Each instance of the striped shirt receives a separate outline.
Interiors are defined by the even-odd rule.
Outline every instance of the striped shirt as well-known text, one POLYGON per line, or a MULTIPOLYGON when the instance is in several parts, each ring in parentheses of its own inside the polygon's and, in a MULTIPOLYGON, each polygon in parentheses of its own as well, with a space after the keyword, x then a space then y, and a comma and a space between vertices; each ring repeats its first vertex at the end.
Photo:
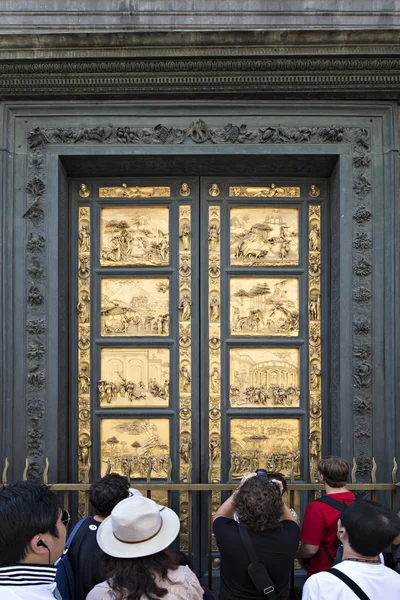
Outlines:
POLYGON ((31 600, 44 599, 48 598, 54 600, 54 592, 56 587, 55 578, 57 569, 53 566, 43 565, 20 564, 14 566, 0 567, 0 596, 1 600, 31 600))

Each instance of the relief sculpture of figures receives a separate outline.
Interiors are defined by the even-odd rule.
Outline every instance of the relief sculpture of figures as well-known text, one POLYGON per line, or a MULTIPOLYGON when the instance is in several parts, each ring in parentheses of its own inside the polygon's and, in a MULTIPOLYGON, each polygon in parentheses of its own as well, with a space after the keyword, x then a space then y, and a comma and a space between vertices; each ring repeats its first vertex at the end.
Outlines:
POLYGON ((124 182, 121 187, 109 187, 99 188, 99 196, 102 198, 113 198, 117 197, 130 198, 138 198, 161 197, 170 197, 170 187, 150 187, 134 186, 130 187, 124 182))
POLYGON ((220 232, 220 228, 215 224, 210 224, 208 235, 209 247, 210 251, 216 251, 218 248, 220 232))
POLYGON ((218 323, 220 318, 220 305, 219 300, 217 295, 215 295, 211 297, 210 302, 210 313, 209 317, 211 322, 218 323))
POLYGON ((186 252, 190 250, 191 232, 189 223, 185 222, 183 222, 181 229, 180 239, 181 239, 182 246, 182 250, 186 252))
POLYGON ((320 390, 320 385, 321 371, 318 365, 319 364, 314 363, 311 365, 310 382, 310 386, 311 390, 316 390, 314 391, 320 390))
POLYGON ((92 443, 88 434, 84 433, 80 436, 78 445, 79 463, 80 467, 87 467, 89 462, 90 454, 90 450, 92 443))
POLYGON ((169 419, 102 419, 100 427, 101 451, 101 474, 105 475, 109 463, 113 472, 125 475, 130 468, 130 477, 145 478, 150 468, 150 475, 157 478, 165 478, 168 472, 170 456, 169 429, 169 419))
POLYGON ((299 260, 298 225, 298 208, 259 207, 243 208, 231 208, 230 219, 230 253, 232 265, 259 266, 297 265, 299 260))
POLYGON ((140 207, 130 206, 128 207, 104 207, 101 211, 100 262, 102 266, 169 265, 169 211, 167 207, 140 207))
POLYGON ((90 234, 89 229, 87 224, 82 224, 82 226, 79 231, 78 235, 79 243, 79 248, 80 252, 89 252, 90 250, 90 234))
POLYGON ((121 349, 111 348, 102 348, 101 353, 101 379, 98 383, 99 398, 101 407, 118 407, 122 408, 131 407, 167 407, 169 403, 169 373, 170 365, 169 348, 125 348, 121 349))
POLYGON ((320 251, 320 233, 318 223, 313 223, 309 234, 309 247, 310 251, 320 251))
POLYGON ((299 349, 269 348, 258 349, 252 348, 236 348, 230 350, 230 402, 232 407, 266 407, 270 408, 295 407, 300 406, 299 349))
POLYGON ((87 394, 89 391, 90 382, 89 371, 89 367, 87 364, 83 363, 80 368, 78 377, 79 387, 79 392, 82 394, 87 394))
POLYGON ((184 435, 181 440, 181 443, 179 449, 180 454, 182 462, 186 464, 190 462, 191 453, 192 445, 190 438, 188 435, 184 435))
POLYGON ((220 392, 220 373, 217 367, 214 367, 210 375, 211 393, 215 394, 219 394, 220 392))
POLYGON ((188 367, 184 364, 182 364, 180 370, 179 369, 180 379, 180 391, 184 393, 189 393, 191 388, 191 376, 188 367))
POLYGON ((257 279, 253 278, 232 278, 230 284, 231 335, 272 336, 298 336, 299 318, 299 293, 298 280, 293 278, 288 279, 270 278, 257 279))
POLYGON ((83 324, 89 323, 90 317, 90 295, 86 292, 82 292, 77 307, 79 322, 83 324))
POLYGON ((240 478, 246 471, 253 471, 258 467, 263 467, 272 472, 280 472, 288 476, 294 464, 294 473, 297 478, 300 474, 300 419, 248 419, 232 419, 231 432, 231 466, 233 478, 240 478))
POLYGON ((169 280, 160 278, 124 279, 114 279, 104 278, 101 282, 101 334, 107 336, 166 336, 169 332, 169 280))
POLYGON ((190 321, 191 315, 191 307, 192 305, 189 294, 185 294, 182 299, 179 305, 179 308, 181 312, 181 318, 180 320, 184 322, 186 321, 190 321))
POLYGON ((268 187, 243 187, 245 186, 231 187, 229 189, 229 197, 234 197, 300 197, 300 187, 278 187, 273 183, 268 187))

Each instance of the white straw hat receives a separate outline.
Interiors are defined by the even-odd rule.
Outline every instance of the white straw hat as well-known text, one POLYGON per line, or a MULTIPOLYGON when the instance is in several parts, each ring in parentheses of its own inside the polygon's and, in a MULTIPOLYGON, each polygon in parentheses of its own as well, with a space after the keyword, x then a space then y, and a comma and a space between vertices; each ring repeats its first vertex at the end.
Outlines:
POLYGON ((106 554, 118 558, 137 558, 154 554, 168 547, 178 535, 180 527, 179 517, 170 509, 156 504, 153 500, 140 496, 132 496, 121 501, 115 506, 110 516, 105 519, 99 527, 97 534, 97 543, 106 554))

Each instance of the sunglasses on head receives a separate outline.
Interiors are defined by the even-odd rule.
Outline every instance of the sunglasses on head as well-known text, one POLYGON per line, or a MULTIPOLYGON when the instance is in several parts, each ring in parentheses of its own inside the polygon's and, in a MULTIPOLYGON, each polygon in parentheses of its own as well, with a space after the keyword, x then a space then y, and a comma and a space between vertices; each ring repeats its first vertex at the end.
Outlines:
POLYGON ((62 509, 61 514, 61 522, 65 525, 63 526, 68 527, 70 520, 70 515, 68 511, 66 509, 62 509))

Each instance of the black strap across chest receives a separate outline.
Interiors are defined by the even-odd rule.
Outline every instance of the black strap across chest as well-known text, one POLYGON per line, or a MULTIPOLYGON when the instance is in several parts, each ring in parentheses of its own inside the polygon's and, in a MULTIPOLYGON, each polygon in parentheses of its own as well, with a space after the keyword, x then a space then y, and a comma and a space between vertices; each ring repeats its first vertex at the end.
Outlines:
POLYGON ((360 600, 370 600, 366 593, 349 577, 341 571, 337 569, 333 568, 326 572, 328 572, 338 578, 349 587, 360 600))
MULTIPOLYGON (((343 511, 346 505, 333 498, 326 496, 324 496, 316 500, 317 502, 321 502, 328 505, 337 510, 342 514, 343 511)), ((332 566, 334 561, 335 556, 331 556, 325 543, 321 540, 321 547, 328 559, 332 566)))
POLYGON ((241 538, 251 562, 248 567, 248 574, 257 590, 262 593, 270 600, 277 600, 273 583, 267 570, 264 565, 260 562, 250 537, 249 532, 246 528, 239 524, 238 525, 238 530, 241 538))

